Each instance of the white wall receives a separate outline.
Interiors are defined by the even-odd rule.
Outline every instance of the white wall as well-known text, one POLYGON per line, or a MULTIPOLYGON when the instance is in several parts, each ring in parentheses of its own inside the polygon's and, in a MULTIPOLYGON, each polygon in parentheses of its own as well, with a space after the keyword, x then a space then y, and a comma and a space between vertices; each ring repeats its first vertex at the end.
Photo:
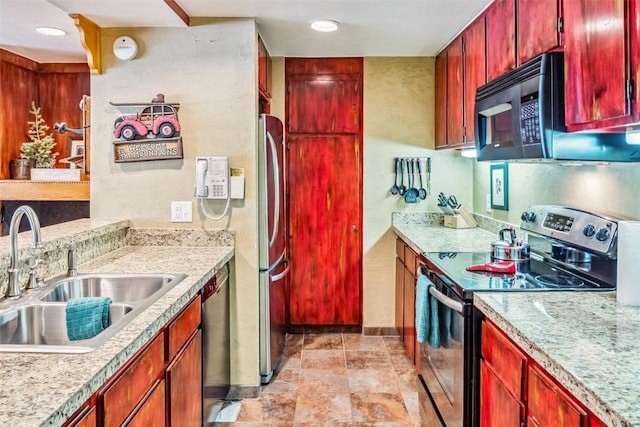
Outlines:
MULTIPOLYGON (((136 227, 176 227, 236 230, 236 285, 231 289, 232 307, 232 382, 241 385, 255 385, 259 383, 257 314, 258 303, 256 231, 257 227, 256 186, 257 94, 257 39, 255 23, 252 19, 194 19, 190 28, 103 28, 101 45, 103 74, 91 76, 92 108, 91 128, 92 136, 91 165, 91 216, 95 218, 130 218, 136 227), (165 93, 165 101, 181 103, 179 112, 184 150, 184 160, 166 160, 132 163, 114 163, 112 144, 113 121, 122 113, 109 102, 149 102, 158 93, 165 93), (199 212, 193 193, 195 169, 194 158, 200 155, 228 155, 232 167, 243 167, 246 175, 245 200, 233 203, 230 215, 223 221, 209 221, 199 212), (122 35, 133 37, 141 47, 138 57, 131 61, 119 61, 112 53, 113 40, 122 35), (193 201, 194 222, 185 224, 170 223, 170 201, 193 201)), ((224 205, 219 202, 210 202, 210 211, 221 212, 224 205)))
POLYGON ((456 151, 434 151, 434 73, 435 57, 367 57, 364 61, 364 202, 363 238, 364 318, 363 327, 389 327, 394 325, 395 237, 391 229, 391 212, 426 212, 437 211, 437 195, 440 191, 455 195, 462 204, 470 206, 472 201, 472 190, 471 179, 473 164, 461 157, 456 151), (394 157, 417 156, 432 157, 432 194, 425 200, 412 205, 406 203, 398 196, 392 196, 389 191, 394 179, 394 157))

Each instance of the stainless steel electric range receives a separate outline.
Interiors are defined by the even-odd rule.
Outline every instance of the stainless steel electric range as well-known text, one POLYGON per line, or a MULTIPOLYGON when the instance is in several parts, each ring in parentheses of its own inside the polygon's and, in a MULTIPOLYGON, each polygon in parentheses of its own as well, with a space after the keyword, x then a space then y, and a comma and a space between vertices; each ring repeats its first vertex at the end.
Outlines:
POLYGON ((467 267, 495 261, 489 248, 484 252, 452 252, 422 253, 418 275, 426 275, 434 286, 429 287, 429 297, 439 301, 437 314, 440 331, 436 343, 429 339, 420 345, 420 377, 434 410, 442 425, 449 427, 471 427, 479 425, 479 378, 478 367, 480 339, 478 314, 473 310, 473 295, 477 292, 495 292, 604 291, 616 289, 618 219, 569 207, 550 205, 536 205, 522 213, 520 229, 527 234, 530 251, 530 260, 515 260, 515 273, 470 272, 467 267))

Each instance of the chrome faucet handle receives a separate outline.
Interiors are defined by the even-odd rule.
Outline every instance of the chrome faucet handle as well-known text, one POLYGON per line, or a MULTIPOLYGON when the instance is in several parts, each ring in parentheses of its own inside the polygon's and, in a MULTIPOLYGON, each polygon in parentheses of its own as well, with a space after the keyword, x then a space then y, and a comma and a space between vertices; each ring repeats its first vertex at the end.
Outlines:
POLYGON ((77 268, 77 249, 75 244, 71 243, 68 243, 63 246, 68 250, 67 257, 68 265, 67 274, 66 272, 67 277, 75 277, 78 275, 77 268))
POLYGON ((40 258, 36 258, 33 264, 29 266, 30 271, 29 272, 29 277, 25 287, 25 289, 38 289, 44 281, 42 277, 37 277, 37 269, 38 265, 44 261, 40 258))

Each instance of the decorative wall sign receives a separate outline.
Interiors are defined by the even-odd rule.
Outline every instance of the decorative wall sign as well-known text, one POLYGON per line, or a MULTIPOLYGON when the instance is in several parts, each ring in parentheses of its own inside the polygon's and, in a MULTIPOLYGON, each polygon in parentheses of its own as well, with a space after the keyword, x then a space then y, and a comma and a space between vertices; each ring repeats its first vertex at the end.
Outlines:
POLYGON ((114 141, 114 157, 116 163, 125 162, 131 162, 155 160, 178 159, 182 159, 183 155, 182 138, 179 137, 175 138, 165 138, 149 139, 141 141, 114 141))
POLYGON ((115 119, 113 135, 119 140, 114 142, 114 154, 115 162, 127 162, 183 158, 182 140, 180 136, 181 127, 178 117, 179 103, 165 103, 164 94, 160 93, 149 103, 109 103, 122 110, 135 112, 135 114, 125 114, 115 119))
POLYGON ((491 208, 495 209, 508 211, 508 163, 503 163, 501 164, 490 164, 491 194, 491 208))

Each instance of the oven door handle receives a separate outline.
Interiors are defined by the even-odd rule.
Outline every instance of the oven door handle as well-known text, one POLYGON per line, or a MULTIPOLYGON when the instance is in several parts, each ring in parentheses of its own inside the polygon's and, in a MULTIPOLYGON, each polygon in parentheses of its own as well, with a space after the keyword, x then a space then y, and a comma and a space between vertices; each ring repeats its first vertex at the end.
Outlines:
POLYGON ((463 304, 445 295, 441 292, 434 286, 429 286, 429 292, 434 298, 444 305, 461 314, 463 313, 463 304))

